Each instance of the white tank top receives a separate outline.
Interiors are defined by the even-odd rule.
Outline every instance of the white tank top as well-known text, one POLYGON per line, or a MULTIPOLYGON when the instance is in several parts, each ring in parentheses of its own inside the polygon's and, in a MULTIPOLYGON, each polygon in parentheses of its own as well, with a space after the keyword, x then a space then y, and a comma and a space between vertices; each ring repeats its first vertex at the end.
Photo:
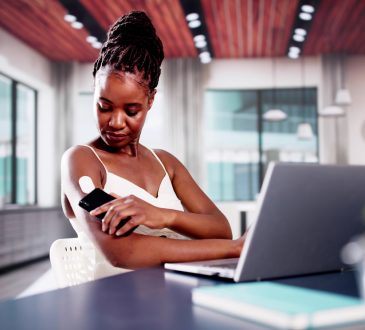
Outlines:
MULTIPOLYGON (((84 145, 92 151, 105 169, 106 173, 106 182, 103 190, 109 193, 115 193, 123 197, 129 195, 133 195, 157 207, 185 211, 174 190, 168 174, 163 164, 154 151, 149 149, 164 169, 165 175, 162 180, 159 187, 157 197, 153 196, 149 192, 130 181, 113 173, 108 171, 98 155, 92 147, 84 145)), ((118 268, 112 266, 107 260, 101 252, 91 241, 83 231, 78 219, 75 218, 70 221, 78 236, 82 244, 88 248, 84 249, 88 251, 88 258, 91 259, 89 263, 94 264, 94 279, 129 271, 128 269, 118 268), (91 250, 95 253, 90 253, 91 250)), ((159 236, 176 239, 188 239, 186 237, 166 228, 157 230, 141 225, 133 232, 140 234, 155 236, 159 236)))

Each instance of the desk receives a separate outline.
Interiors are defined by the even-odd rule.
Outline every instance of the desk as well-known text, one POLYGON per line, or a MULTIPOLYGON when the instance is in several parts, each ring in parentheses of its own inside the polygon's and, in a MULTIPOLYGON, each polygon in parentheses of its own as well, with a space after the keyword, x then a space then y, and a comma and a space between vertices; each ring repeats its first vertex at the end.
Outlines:
MULTIPOLYGON (((198 286, 215 285, 223 282, 201 277, 184 275, 165 270, 161 267, 140 270, 99 280, 74 287, 62 289, 17 300, 7 301, 0 303, 0 318, 1 329, 35 329, 39 330, 62 329, 72 330, 93 329, 126 329, 130 330, 139 329, 143 330, 160 329, 172 330, 211 329, 267 329, 264 327, 213 312, 191 304, 191 289, 198 286)), ((283 283, 345 294, 352 296, 358 296, 354 272, 343 272, 312 276, 299 277, 277 281, 283 283)))

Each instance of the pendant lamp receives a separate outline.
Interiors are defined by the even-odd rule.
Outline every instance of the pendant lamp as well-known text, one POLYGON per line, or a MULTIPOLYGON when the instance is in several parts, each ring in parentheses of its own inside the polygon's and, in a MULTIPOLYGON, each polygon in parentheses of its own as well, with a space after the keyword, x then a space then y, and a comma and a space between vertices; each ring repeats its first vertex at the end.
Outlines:
POLYGON ((273 107, 266 111, 263 115, 263 119, 267 121, 276 122, 282 121, 287 119, 287 114, 282 110, 276 107, 276 64, 275 57, 273 58, 272 69, 272 78, 273 84, 272 99, 272 103, 273 107))
POLYGON ((335 103, 340 106, 347 106, 351 104, 352 100, 350 93, 350 92, 345 86, 345 72, 344 68, 345 64, 345 59, 343 54, 340 58, 340 71, 339 69, 340 77, 340 88, 337 90, 335 99, 335 103))
POLYGON ((340 67, 340 87, 335 94, 335 89, 334 84, 336 80, 334 74, 334 70, 330 70, 330 79, 332 83, 332 87, 331 90, 332 94, 331 96, 334 103, 333 103, 322 109, 318 111, 318 114, 323 117, 340 117, 345 115, 345 111, 344 107, 351 103, 351 97, 350 93, 344 86, 344 77, 343 60, 341 60, 340 67))

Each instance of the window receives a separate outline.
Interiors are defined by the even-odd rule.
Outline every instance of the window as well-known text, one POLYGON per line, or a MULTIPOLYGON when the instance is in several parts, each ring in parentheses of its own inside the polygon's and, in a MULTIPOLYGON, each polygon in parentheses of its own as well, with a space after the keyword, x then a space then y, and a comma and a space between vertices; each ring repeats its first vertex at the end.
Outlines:
POLYGON ((22 84, 0 74, 0 108, 1 106, 0 118, 0 204, 7 203, 14 203, 24 205, 32 204, 36 203, 36 95, 36 91, 22 84))
POLYGON ((205 167, 206 178, 205 183, 208 194, 214 201, 254 200, 260 188, 267 165, 271 161, 318 162, 317 113, 316 99, 317 93, 315 88, 307 88, 305 89, 254 90, 210 90, 205 93, 205 167), (269 122, 262 119, 262 114, 271 108, 279 108, 287 114, 287 119, 279 122, 269 122), (298 124, 306 122, 311 125, 314 135, 311 139, 301 140, 297 135, 298 124))

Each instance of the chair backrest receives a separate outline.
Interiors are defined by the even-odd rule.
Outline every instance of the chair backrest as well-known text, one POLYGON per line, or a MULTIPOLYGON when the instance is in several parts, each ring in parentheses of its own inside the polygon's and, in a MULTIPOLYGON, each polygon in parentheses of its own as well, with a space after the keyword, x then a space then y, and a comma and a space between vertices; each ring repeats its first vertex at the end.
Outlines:
POLYGON ((61 288, 80 284, 94 279, 94 267, 91 255, 95 252, 87 245, 83 245, 79 239, 80 238, 66 238, 62 239, 59 239, 53 242, 50 248, 50 260, 53 272, 56 278, 59 287, 61 288))

